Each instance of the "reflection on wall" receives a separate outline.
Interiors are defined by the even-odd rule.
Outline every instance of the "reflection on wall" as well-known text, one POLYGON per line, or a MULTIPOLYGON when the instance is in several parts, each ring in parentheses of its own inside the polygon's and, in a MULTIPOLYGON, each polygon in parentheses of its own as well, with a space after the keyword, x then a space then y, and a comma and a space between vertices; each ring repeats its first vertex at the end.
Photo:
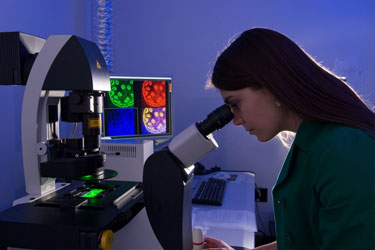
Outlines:
POLYGON ((98 46, 104 57, 109 72, 112 72, 113 63, 112 62, 112 19, 112 0, 94 0, 92 8, 92 40, 97 43, 98 46))

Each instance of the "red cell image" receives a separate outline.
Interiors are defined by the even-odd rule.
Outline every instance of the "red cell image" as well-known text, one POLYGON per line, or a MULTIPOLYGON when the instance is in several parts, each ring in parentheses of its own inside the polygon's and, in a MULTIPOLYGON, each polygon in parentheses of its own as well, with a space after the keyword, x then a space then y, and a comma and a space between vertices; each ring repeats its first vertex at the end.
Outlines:
POLYGON ((142 85, 142 93, 144 101, 151 107, 161 107, 166 105, 166 89, 165 91, 166 86, 166 82, 164 81, 155 81, 145 80, 142 85))

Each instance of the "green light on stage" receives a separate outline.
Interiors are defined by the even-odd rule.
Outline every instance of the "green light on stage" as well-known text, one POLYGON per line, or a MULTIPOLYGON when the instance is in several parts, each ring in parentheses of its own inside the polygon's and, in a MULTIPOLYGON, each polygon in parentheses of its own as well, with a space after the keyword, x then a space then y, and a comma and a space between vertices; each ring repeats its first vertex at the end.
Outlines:
POLYGON ((87 175, 82 177, 78 180, 80 180, 84 181, 93 179, 95 177, 92 175, 87 175))
POLYGON ((94 198, 99 194, 103 192, 103 189, 93 189, 91 190, 80 197, 89 198, 94 198))

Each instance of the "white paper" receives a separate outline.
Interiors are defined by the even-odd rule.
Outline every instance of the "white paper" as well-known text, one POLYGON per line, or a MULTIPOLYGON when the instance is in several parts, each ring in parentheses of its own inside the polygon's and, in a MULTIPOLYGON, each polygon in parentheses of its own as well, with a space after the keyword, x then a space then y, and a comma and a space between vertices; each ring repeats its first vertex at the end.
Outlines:
POLYGON ((193 208, 193 214, 192 218, 193 222, 193 226, 200 226, 203 228, 219 228, 238 229, 252 231, 254 232, 257 231, 255 216, 255 214, 249 211, 237 210, 221 210, 205 211, 198 208, 193 208))

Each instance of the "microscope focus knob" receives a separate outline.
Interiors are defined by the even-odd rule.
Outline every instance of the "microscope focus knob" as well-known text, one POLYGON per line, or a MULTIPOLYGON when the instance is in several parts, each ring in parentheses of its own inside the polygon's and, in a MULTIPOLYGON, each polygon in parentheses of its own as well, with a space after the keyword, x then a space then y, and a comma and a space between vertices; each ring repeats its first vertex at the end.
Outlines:
POLYGON ((109 250, 112 246, 114 237, 114 234, 112 230, 104 230, 102 234, 100 240, 100 247, 105 250, 109 250))
POLYGON ((75 92, 71 92, 69 96, 70 100, 70 101, 72 104, 77 105, 81 103, 82 102, 82 98, 81 94, 75 92))
POLYGON ((41 156, 45 155, 47 153, 48 149, 48 145, 44 142, 41 142, 37 144, 36 150, 38 155, 41 156))

